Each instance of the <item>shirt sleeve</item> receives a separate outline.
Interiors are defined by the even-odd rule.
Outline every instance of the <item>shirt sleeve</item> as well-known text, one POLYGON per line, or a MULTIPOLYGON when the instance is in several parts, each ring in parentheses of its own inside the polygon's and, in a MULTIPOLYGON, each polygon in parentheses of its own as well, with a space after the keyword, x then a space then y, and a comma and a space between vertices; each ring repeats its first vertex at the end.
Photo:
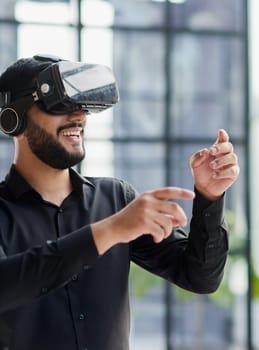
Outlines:
POLYGON ((150 235, 145 235, 131 243, 131 252, 132 260, 137 264, 151 272, 158 275, 187 290, 197 293, 212 293, 217 289, 222 279, 228 250, 228 236, 223 217, 224 207, 224 196, 212 203, 203 197, 195 190, 196 194, 193 204, 193 208, 189 234, 180 228, 173 231, 170 237, 158 244, 154 243, 150 235))
POLYGON ((69 282, 72 275, 89 268, 98 258, 98 254, 89 225, 74 232, 55 241, 48 241, 44 244, 27 250, 24 252, 10 256, 6 256, 2 247, 0 245, 0 277, 1 281, 0 296, 0 312, 12 309, 24 304, 49 292, 54 289, 62 286, 69 282))

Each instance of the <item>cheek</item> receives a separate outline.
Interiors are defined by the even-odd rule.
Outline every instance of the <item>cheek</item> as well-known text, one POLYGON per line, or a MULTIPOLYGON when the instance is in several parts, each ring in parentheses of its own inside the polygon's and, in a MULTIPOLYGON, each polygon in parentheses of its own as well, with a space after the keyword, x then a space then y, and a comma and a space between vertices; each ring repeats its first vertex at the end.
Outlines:
POLYGON ((58 136, 58 130, 61 124, 56 119, 52 117, 54 119, 50 119, 50 117, 49 117, 42 120, 41 120, 37 123, 39 127, 45 131, 46 132, 56 137, 58 136))
POLYGON ((57 116, 54 117, 37 109, 38 108, 33 108, 29 111, 28 116, 28 120, 31 120, 33 124, 37 125, 41 128, 53 134, 55 133, 56 135, 56 131, 61 124, 61 120, 62 119, 57 116))

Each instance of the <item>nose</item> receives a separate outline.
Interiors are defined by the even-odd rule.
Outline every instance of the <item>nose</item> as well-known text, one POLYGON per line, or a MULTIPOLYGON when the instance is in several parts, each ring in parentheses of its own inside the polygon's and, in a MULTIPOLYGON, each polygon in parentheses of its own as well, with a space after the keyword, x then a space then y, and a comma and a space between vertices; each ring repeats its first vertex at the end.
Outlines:
POLYGON ((68 120, 71 121, 85 122, 86 120, 86 113, 84 111, 80 110, 76 111, 75 111, 69 114, 68 115, 68 120))

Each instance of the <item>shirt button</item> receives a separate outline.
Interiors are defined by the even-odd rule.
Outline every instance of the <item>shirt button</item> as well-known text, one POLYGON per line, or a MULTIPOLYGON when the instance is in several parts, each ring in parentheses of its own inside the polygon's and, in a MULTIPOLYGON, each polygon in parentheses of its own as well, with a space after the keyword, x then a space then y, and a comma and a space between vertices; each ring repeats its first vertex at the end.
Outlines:
POLYGON ((85 314, 81 313, 79 315, 79 319, 82 320, 86 319, 85 318, 85 314))
POLYGON ((210 217, 212 215, 209 213, 205 213, 205 217, 210 217))
POLYGON ((208 248, 215 248, 215 244, 212 243, 208 243, 208 248))
POLYGON ((75 273, 72 277, 72 280, 75 281, 79 278, 78 277, 75 273))
POLYGON ((44 287, 41 289, 41 293, 44 294, 48 292, 48 288, 44 287))
POLYGON ((58 212, 61 213, 63 212, 63 209, 61 208, 59 208, 58 212))
POLYGON ((90 268, 89 265, 84 265, 83 268, 84 270, 88 270, 90 268))

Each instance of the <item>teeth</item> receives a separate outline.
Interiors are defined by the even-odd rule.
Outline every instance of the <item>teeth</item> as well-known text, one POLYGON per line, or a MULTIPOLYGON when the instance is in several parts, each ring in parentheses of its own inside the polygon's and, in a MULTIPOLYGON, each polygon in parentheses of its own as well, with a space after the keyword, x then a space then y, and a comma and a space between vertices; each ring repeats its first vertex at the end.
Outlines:
POLYGON ((79 137, 80 135, 80 131, 64 131, 63 134, 65 136, 75 136, 79 137))

